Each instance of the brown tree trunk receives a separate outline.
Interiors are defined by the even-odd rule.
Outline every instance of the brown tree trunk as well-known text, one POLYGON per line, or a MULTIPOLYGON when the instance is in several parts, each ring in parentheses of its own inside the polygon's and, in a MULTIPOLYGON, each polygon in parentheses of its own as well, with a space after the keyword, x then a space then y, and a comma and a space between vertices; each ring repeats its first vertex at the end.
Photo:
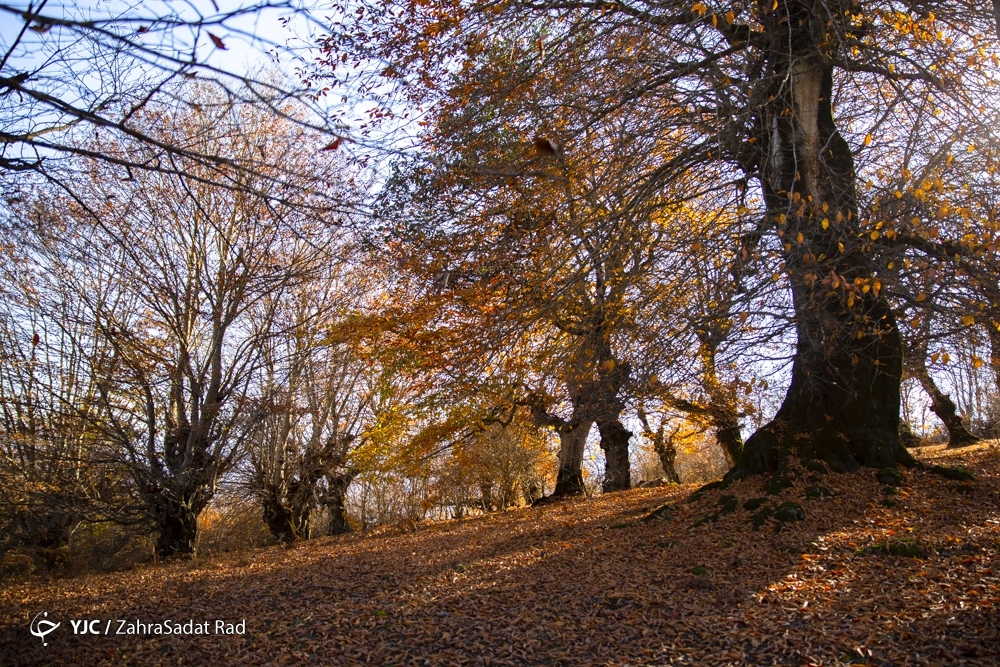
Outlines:
POLYGON ((730 466, 735 465, 742 453, 744 444, 740 425, 727 420, 716 424, 716 438, 723 451, 730 466))
POLYGON ((324 503, 328 510, 329 518, 328 535, 339 535, 351 532, 351 527, 348 520, 347 511, 347 501, 346 497, 348 488, 356 475, 354 471, 327 476, 328 487, 324 499, 324 503))
POLYGON ((719 380, 716 368, 716 351, 718 343, 706 334, 701 340, 700 353, 702 364, 702 385, 711 402, 704 410, 715 430, 717 442, 723 450, 728 463, 731 467, 738 461, 743 449, 741 426, 739 422, 737 399, 733 391, 719 380))
POLYGON ((680 478, 675 465, 677 453, 676 447, 672 440, 668 442, 664 440, 663 425, 661 424, 653 441, 654 449, 658 456, 666 477, 670 482, 680 484, 680 478))
POLYGON ((961 417, 957 412, 957 407, 948 394, 941 392, 922 361, 914 374, 931 399, 931 409, 944 425, 949 435, 948 448, 957 448, 978 442, 979 438, 968 431, 963 422, 961 417))
POLYGON ((161 512, 157 521, 159 532, 157 544, 157 552, 161 559, 175 556, 187 557, 194 556, 196 552, 198 533, 198 517, 200 513, 200 508, 196 510, 190 504, 173 502, 166 499, 160 506, 161 512))
POLYGON ((922 440, 912 432, 910 424, 902 419, 900 420, 899 435, 901 444, 905 447, 910 448, 922 446, 922 440))
POLYGON ((270 531, 280 543, 287 543, 299 539, 309 539, 311 535, 310 523, 312 508, 311 503, 295 502, 295 492, 288 494, 293 498, 292 503, 280 497, 279 491, 275 489, 263 497, 263 518, 270 531))
POLYGON ((602 486, 604 493, 631 489, 629 452, 628 448, 632 433, 623 426, 618 418, 607 420, 598 419, 597 423, 601 437, 600 445, 605 454, 606 464, 605 478, 602 486))
POLYGON ((583 421, 578 423, 573 422, 562 425, 557 430, 560 441, 560 448, 558 456, 559 466, 556 485, 553 496, 584 495, 586 491, 582 474, 582 464, 585 445, 593 423, 589 421, 583 421))
POLYGON ((21 545, 29 548, 57 549, 68 545, 73 534, 82 521, 76 513, 66 511, 54 510, 50 512, 32 511, 24 511, 17 514, 15 520, 16 531, 21 545))
POLYGON ((989 337, 991 348, 991 366, 993 370, 995 387, 996 391, 1000 393, 1000 322, 990 320, 988 326, 989 337))
POLYGON ((897 463, 916 464, 898 439, 902 366, 902 343, 895 318, 877 282, 868 231, 860 227, 855 191, 856 177, 851 149, 835 127, 832 109, 833 67, 829 59, 830 42, 824 36, 843 27, 828 25, 829 17, 816 14, 810 2, 790 0, 779 3, 762 19, 769 43, 768 64, 772 84, 761 110, 759 141, 765 150, 760 158, 760 174, 769 216, 783 243, 786 275, 791 284, 797 336, 791 383, 775 418, 749 438, 730 477, 779 470, 788 455, 822 459, 834 471, 853 471, 861 466, 894 467, 897 463))

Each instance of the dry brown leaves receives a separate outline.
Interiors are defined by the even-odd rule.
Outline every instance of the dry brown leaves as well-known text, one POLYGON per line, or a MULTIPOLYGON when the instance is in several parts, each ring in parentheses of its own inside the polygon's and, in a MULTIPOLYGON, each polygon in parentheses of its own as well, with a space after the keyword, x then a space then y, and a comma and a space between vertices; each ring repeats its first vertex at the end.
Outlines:
POLYGON ((688 502, 693 486, 640 490, 511 511, 470 520, 424 525, 413 531, 321 540, 288 548, 272 548, 196 564, 181 563, 113 575, 13 585, 0 592, 0 664, 265 665, 311 663, 345 665, 673 665, 998 664, 1000 660, 1000 451, 995 444, 951 452, 938 447, 919 452, 930 464, 961 465, 976 475, 976 482, 959 483, 922 471, 907 471, 897 493, 887 497, 873 470, 849 475, 800 473, 795 486, 766 501, 768 506, 795 500, 805 510, 805 520, 787 524, 776 534, 774 518, 755 531, 743 502, 763 495, 764 479, 745 480, 688 502), (246 621, 245 636, 74 636, 66 620, 80 618, 108 619, 246 621), (27 631, 30 619, 43 609, 64 625, 47 637, 48 647, 27 631), (699 518, 719 513, 723 496, 737 496, 739 509, 694 527, 699 518), (834 495, 806 499, 807 487, 823 485, 834 495), (664 518, 641 519, 669 502, 664 518))

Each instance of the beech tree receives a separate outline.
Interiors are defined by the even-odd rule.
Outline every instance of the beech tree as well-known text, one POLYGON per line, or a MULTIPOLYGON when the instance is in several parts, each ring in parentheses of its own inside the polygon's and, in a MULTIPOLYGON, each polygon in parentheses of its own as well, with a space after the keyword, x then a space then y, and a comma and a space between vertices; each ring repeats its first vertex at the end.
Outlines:
POLYGON ((351 531, 347 515, 347 493, 353 479, 366 468, 366 450, 382 438, 387 415, 403 397, 398 391, 392 356, 365 325, 378 284, 378 272, 362 271, 355 263, 365 259, 342 238, 337 241, 336 261, 327 256, 315 258, 321 265, 310 280, 302 282, 292 294, 276 293, 265 298, 265 313, 274 312, 279 335, 262 342, 266 379, 262 384, 264 413, 250 438, 251 486, 263 504, 265 521, 280 543, 314 536, 315 514, 326 511, 327 534, 336 535, 351 531))
MULTIPOLYGON (((504 132, 526 145, 539 133, 567 156, 596 152, 599 129, 625 115, 636 124, 622 126, 630 141, 650 141, 647 159, 633 171, 627 206, 639 206, 682 180, 695 191, 704 184, 753 210, 728 229, 742 276, 761 270, 760 255, 776 258, 775 280, 787 290, 796 342, 789 387, 777 415, 748 439, 731 475, 776 471, 789 454, 821 459, 833 470, 914 464, 897 436, 904 350, 894 307, 897 299, 927 300, 928 294, 906 292, 904 256, 952 266, 981 289, 996 266, 996 228, 990 213, 977 206, 946 207, 931 218, 899 215, 912 202, 965 197, 942 182, 990 183, 996 143, 988 119, 996 115, 990 62, 997 60, 993 9, 966 3, 926 2, 869 3, 862 0, 620 3, 530 0, 499 3, 367 3, 323 42, 327 68, 337 74, 354 62, 381 62, 384 66, 338 79, 341 85, 376 79, 401 84, 384 95, 405 95, 414 105, 434 110, 463 131, 504 132), (541 129, 524 110, 540 106, 549 113, 541 129), (959 149, 973 158, 962 173, 959 149), (492 48, 502 49, 503 58, 484 56, 492 48), (496 47, 485 35, 503 35, 496 47), (970 131, 985 139, 972 145, 970 131), (879 183, 868 197, 869 181, 879 183)), ((453 147, 439 140, 428 145, 429 160, 447 163, 453 147)), ((525 177, 524 167, 509 177, 525 177)))
MULTIPOLYGON (((105 463, 115 452, 102 441, 93 421, 99 410, 97 379, 90 362, 105 364, 112 358, 112 349, 84 317, 82 305, 69 290, 61 289, 58 280, 42 271, 44 264, 38 261, 30 233, 5 229, 2 310, 0 316, 0 346, 3 361, 0 365, 0 533, 9 547, 30 549, 54 565, 81 523, 122 519, 111 508, 127 499, 127 485, 122 475, 106 469, 105 463)), ((89 290, 99 299, 111 286, 106 272, 89 274, 89 290)))
MULTIPOLYGON (((132 510, 153 523, 159 532, 159 555, 192 554, 196 547, 198 516, 212 498, 221 477, 233 466, 260 415, 250 398, 261 377, 261 349, 274 332, 274 304, 310 275, 326 248, 326 229, 336 218, 321 222, 309 215, 316 210, 307 200, 301 207, 289 206, 287 195, 265 197, 251 192, 280 186, 265 172, 246 188, 225 188, 203 180, 150 170, 125 181, 98 159, 80 169, 84 177, 74 183, 72 198, 50 188, 37 191, 35 208, 24 211, 44 241, 50 272, 79 305, 79 316, 110 353, 87 358, 98 390, 97 409, 88 419, 103 441, 113 444, 118 462, 131 478, 132 510), (93 274, 105 276, 106 290, 96 292, 90 285, 93 274)), ((204 93, 197 110, 186 106, 145 116, 150 132, 221 154, 259 154, 306 173, 301 157, 308 146, 322 146, 300 128, 260 111, 229 105, 204 93)), ((339 183, 332 160, 314 161, 307 172, 326 187, 323 198, 339 183)), ((103 148, 141 156, 142 144, 103 148)), ((197 175, 197 164, 183 167, 197 175)))

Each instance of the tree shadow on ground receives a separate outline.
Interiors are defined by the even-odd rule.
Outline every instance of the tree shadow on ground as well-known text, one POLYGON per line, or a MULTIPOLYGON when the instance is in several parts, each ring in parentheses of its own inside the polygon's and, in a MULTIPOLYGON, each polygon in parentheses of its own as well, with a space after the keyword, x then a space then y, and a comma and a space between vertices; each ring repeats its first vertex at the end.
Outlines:
POLYGON ((313 661, 331 664, 846 664, 988 664, 999 653, 996 563, 1000 524, 996 455, 986 450, 960 458, 979 478, 966 486, 920 471, 911 472, 895 494, 887 494, 873 471, 802 479, 765 503, 799 502, 806 518, 781 525, 772 517, 755 531, 742 504, 764 495, 764 479, 747 479, 688 502, 691 487, 632 491, 421 527, 413 532, 325 540, 196 563, 46 584, 13 586, 2 592, 1 664, 210 664, 224 659, 239 665, 313 661), (31 616, 44 609, 56 618, 247 621, 247 635, 231 637, 74 636, 66 625, 50 635, 48 648, 26 630, 31 616), (827 488, 833 496, 806 494, 815 485, 827 488), (646 521, 652 510, 666 504, 672 508, 646 521), (738 509, 724 513, 733 495, 738 509))

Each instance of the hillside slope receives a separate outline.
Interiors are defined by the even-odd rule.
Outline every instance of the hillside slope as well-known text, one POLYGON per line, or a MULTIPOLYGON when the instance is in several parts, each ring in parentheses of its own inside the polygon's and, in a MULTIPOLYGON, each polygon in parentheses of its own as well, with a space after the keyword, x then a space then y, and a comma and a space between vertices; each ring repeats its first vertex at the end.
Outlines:
POLYGON ((928 664, 1000 664, 1000 451, 995 444, 952 452, 930 447, 918 453, 931 465, 964 466, 977 477, 973 482, 953 481, 927 471, 906 471, 896 493, 888 495, 873 470, 850 476, 801 472, 792 487, 764 500, 763 509, 797 501, 806 516, 797 522, 794 505, 754 530, 745 501, 764 496, 762 479, 745 480, 688 502, 693 486, 638 490, 373 535, 319 540, 289 548, 278 547, 216 559, 71 580, 19 583, 0 591, 0 665, 80 664, 193 665, 225 664, 529 665, 928 664), (137 620, 149 624, 167 620, 209 622, 210 635, 116 635, 137 620), (31 619, 43 611, 62 624, 43 639, 28 632, 31 619), (74 635, 69 620, 94 619, 100 635, 74 635), (215 635, 215 620, 237 625, 245 618, 245 635, 215 635))

